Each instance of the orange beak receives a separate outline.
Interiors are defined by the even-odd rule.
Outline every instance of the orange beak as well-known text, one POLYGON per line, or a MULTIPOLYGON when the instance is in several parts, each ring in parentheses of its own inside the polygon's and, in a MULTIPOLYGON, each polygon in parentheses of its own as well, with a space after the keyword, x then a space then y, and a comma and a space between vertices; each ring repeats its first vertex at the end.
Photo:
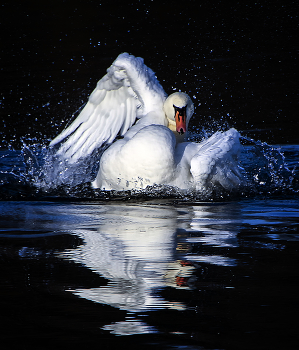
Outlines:
POLYGON ((187 128, 186 125, 186 107, 179 108, 179 107, 174 106, 175 112, 176 131, 181 135, 185 133, 187 128))

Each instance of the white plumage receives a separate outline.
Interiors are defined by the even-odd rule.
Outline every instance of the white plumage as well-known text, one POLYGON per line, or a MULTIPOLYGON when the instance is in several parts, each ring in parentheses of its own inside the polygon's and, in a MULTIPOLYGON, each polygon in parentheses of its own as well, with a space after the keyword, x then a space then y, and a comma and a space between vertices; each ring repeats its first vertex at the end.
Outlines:
POLYGON ((176 186, 182 189, 195 189, 202 191, 214 184, 218 184, 229 190, 240 185, 242 181, 242 177, 237 159, 240 149, 239 134, 235 129, 231 129, 226 132, 219 132, 201 143, 183 142, 194 109, 193 104, 189 96, 183 93, 175 93, 167 96, 152 70, 145 65, 142 58, 138 58, 123 52, 113 63, 90 96, 88 102, 75 121, 51 142, 50 147, 60 143, 57 155, 69 163, 73 163, 92 154, 92 152, 105 144, 111 144, 101 157, 99 172, 93 183, 93 187, 108 190, 118 190, 141 189, 149 185, 160 184, 176 186), (114 141, 118 135, 124 137, 114 141))

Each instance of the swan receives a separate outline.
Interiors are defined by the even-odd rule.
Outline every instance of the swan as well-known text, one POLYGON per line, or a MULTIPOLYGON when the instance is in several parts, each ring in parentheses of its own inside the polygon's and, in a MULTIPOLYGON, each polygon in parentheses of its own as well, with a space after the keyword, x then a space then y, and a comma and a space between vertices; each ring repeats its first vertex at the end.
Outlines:
POLYGON ((77 163, 89 156, 96 150, 102 147, 107 147, 101 156, 98 173, 91 185, 95 188, 99 188, 103 190, 121 190, 143 189, 150 185, 166 185, 175 186, 181 189, 193 189, 202 191, 215 185, 219 185, 226 189, 231 190, 242 183, 241 167, 238 162, 238 155, 240 151, 239 133, 233 128, 223 132, 217 132, 207 139, 199 143, 185 141, 188 129, 188 125, 194 111, 194 105, 190 97, 184 92, 175 92, 168 96, 158 81, 153 71, 145 65, 143 59, 126 53, 121 53, 107 70, 107 74, 99 80, 96 87, 91 94, 87 103, 73 123, 51 141, 50 147, 57 145, 56 155, 69 164, 77 163))

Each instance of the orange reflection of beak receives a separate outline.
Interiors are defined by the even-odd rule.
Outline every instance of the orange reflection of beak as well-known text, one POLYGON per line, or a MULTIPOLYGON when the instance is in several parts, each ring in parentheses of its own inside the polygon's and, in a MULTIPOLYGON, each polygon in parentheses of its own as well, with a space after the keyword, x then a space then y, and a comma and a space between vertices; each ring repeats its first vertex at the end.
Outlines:
POLYGON ((186 110, 184 109, 179 109, 181 110, 176 110, 175 118, 176 124, 176 131, 180 134, 182 135, 183 134, 186 132, 186 110))

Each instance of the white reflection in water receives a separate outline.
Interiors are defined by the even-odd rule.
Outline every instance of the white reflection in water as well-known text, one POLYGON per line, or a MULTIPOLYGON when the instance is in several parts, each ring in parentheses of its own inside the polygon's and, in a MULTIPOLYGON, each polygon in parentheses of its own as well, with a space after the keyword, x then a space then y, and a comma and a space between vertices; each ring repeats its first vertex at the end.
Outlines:
POLYGON ((210 256, 198 255, 191 255, 189 258, 190 261, 204 262, 216 265, 225 266, 234 266, 237 264, 236 259, 215 255, 210 256))
POLYGON ((153 327, 148 325, 144 322, 141 321, 137 319, 131 319, 133 320, 129 320, 117 322, 107 325, 103 327, 104 330, 108 330, 113 334, 125 336, 123 335, 131 335, 151 333, 157 333, 157 330, 153 327))
MULTIPOLYGON (((152 291, 167 284, 167 270, 175 258, 176 222, 176 211, 171 208, 118 205, 106 207, 105 218, 96 230, 92 229, 79 230, 78 234, 83 238, 84 244, 75 250, 66 252, 64 256, 81 263, 108 280, 107 286, 102 286, 98 288, 78 289, 72 292, 77 295, 96 302, 107 304, 122 309, 134 311, 159 308, 173 308, 182 309, 183 305, 165 301, 152 291)), ((181 264, 177 260, 178 269, 181 264)))
MULTIPOLYGON (((191 244, 221 246, 237 246, 236 230, 229 230, 231 224, 233 228, 238 221, 230 206, 202 206, 186 207, 179 209, 172 206, 144 205, 107 205, 105 206, 93 206, 92 214, 96 221, 86 222, 75 233, 83 239, 84 243, 76 249, 65 251, 62 256, 84 265, 109 281, 107 285, 96 288, 83 288, 72 290, 74 294, 97 303, 106 304, 125 310, 136 312, 143 310, 152 310, 160 308, 183 310, 187 307, 183 303, 172 301, 167 301, 157 294, 159 289, 169 286, 175 288, 189 289, 196 280, 194 262, 230 266, 237 264, 234 259, 217 255, 190 253, 191 244)), ((141 326, 136 322, 130 325, 126 324, 124 329, 135 329, 141 326)))
MULTIPOLYGON (((210 245, 216 247, 237 247, 238 245, 237 233, 238 227, 242 222, 237 208, 234 205, 231 204, 227 205, 207 206, 193 207, 194 211, 194 215, 190 227, 197 232, 202 232, 202 236, 190 237, 186 240, 191 243, 201 243, 204 245, 210 245)), ((215 264, 219 265, 222 259, 215 259, 215 264)), ((211 264, 211 256, 209 260, 211 264)))

